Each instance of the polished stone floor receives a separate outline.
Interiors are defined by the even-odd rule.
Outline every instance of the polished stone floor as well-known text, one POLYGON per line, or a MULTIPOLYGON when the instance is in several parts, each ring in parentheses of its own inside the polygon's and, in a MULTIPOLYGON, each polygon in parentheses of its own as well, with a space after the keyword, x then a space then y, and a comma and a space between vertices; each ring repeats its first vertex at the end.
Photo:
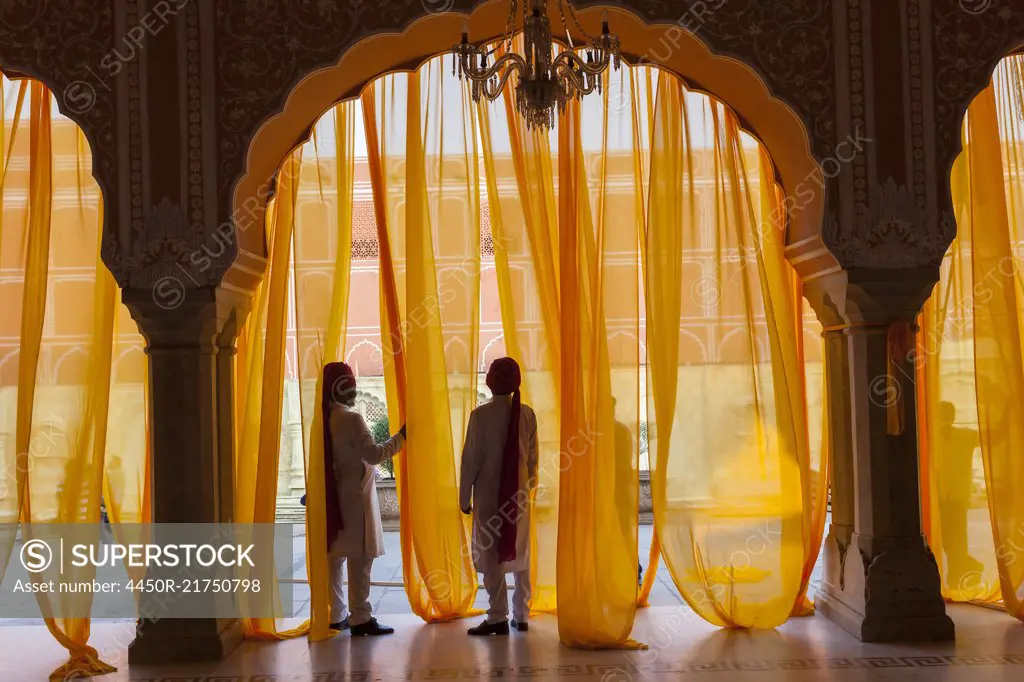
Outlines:
MULTIPOLYGON (((651 646, 644 652, 591 652, 571 650, 559 644, 555 617, 536 617, 529 633, 481 641, 464 635, 471 621, 429 626, 412 616, 402 587, 397 534, 387 533, 385 542, 388 553, 374 564, 372 598, 377 615, 398 630, 394 636, 377 640, 352 639, 347 634, 313 646, 303 639, 276 643, 248 642, 223 663, 182 667, 127 668, 127 648, 134 635, 133 621, 94 622, 92 643, 119 672, 99 679, 162 682, 337 682, 344 680, 456 680, 516 678, 618 682, 688 679, 773 681, 778 680, 940 680, 977 682, 1024 680, 1024 625, 997 611, 969 606, 948 607, 957 625, 957 643, 934 645, 864 645, 821 616, 791 620, 774 631, 725 631, 705 623, 684 605, 663 565, 658 572, 651 608, 639 611, 633 636, 651 646)), ((42 680, 65 659, 63 651, 38 621, 5 621, 0 626, 0 680, 42 680)), ((651 536, 650 526, 640 528, 640 554, 646 559, 651 536)), ((303 604, 304 585, 296 585, 297 604, 303 604)), ((810 593, 815 591, 821 568, 813 575, 810 593)), ((295 561, 305 563, 299 549, 295 561)))
MULTIPOLYGON (((647 652, 573 651, 559 644, 555 617, 535 618, 530 633, 515 633, 508 638, 474 639, 463 634, 468 622, 428 625, 409 615, 394 615, 387 620, 398 629, 394 636, 378 639, 354 639, 346 634, 312 646, 304 639, 276 643, 247 642, 227 660, 218 664, 127 669, 126 646, 132 635, 131 623, 95 624, 93 639, 103 658, 121 669, 100 679, 160 682, 330 682, 346 680, 465 680, 517 678, 611 682, 633 682, 680 679, 764 682, 776 680, 836 681, 935 680, 978 682, 1024 680, 1024 625, 997 611, 958 605, 948 609, 957 625, 957 643, 926 645, 876 645, 860 643, 821 616, 793 619, 774 631, 728 631, 711 627, 680 607, 653 607, 639 612, 633 636, 651 645, 647 652)), ((63 660, 63 651, 41 626, 4 627, 0 641, 0 679, 7 680, 41 680, 63 660)))

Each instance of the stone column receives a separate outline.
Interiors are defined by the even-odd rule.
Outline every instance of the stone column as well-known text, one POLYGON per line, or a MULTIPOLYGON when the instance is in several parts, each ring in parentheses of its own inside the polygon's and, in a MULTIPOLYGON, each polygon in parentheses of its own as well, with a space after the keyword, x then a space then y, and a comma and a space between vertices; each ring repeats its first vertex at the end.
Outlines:
MULTIPOLYGON (((122 297, 145 338, 149 365, 150 446, 152 455, 153 523, 218 523, 231 521, 233 476, 231 358, 238 326, 238 309, 225 300, 224 295, 212 288, 183 289, 175 280, 165 279, 151 290, 125 289, 122 297)), ((129 651, 130 664, 148 664, 224 659, 243 639, 241 623, 238 619, 160 619, 140 619, 137 635, 129 651)))
POLYGON ((945 612, 937 565, 922 533, 913 356, 898 358, 895 389, 886 384, 889 371, 888 331, 895 324, 912 323, 938 277, 936 268, 910 268, 902 270, 850 270, 804 287, 826 329, 826 354, 833 467, 833 517, 826 543, 825 583, 816 601, 820 612, 865 642, 936 641, 954 639, 954 625, 945 612), (903 401, 903 431, 892 433, 887 424, 889 409, 895 400, 903 401))

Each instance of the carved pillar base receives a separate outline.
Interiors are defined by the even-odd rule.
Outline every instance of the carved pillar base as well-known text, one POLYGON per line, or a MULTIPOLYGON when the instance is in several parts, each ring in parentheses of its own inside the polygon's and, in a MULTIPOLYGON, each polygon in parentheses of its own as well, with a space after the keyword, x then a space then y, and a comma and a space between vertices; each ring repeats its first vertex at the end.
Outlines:
MULTIPOLYGON (((230 356, 234 348, 234 336, 244 320, 244 311, 222 292, 212 288, 186 289, 179 287, 159 288, 151 290, 125 289, 122 297, 146 340, 149 369, 150 446, 152 454, 152 518, 154 523, 227 523, 231 521, 233 482, 233 413, 230 356)), ((129 650, 129 663, 134 664, 216 660, 227 656, 242 640, 241 622, 236 619, 187 619, 155 618, 140 620, 135 640, 129 650)), ((160 613, 158 606, 147 612, 160 613)))
POLYGON ((955 635, 954 624, 945 611, 945 605, 941 596, 938 569, 934 557, 923 538, 897 541, 889 539, 871 541, 854 533, 848 551, 843 552, 837 546, 837 554, 844 558, 842 587, 828 585, 816 598, 816 607, 821 614, 832 620, 864 642, 912 642, 953 640, 955 635))
POLYGON ((824 583, 815 603, 818 611, 864 642, 944 641, 954 639, 954 625, 945 612, 936 562, 922 534, 921 525, 913 357, 895 358, 894 385, 889 380, 888 332, 892 325, 912 322, 939 275, 932 267, 885 271, 849 270, 808 284, 804 289, 825 327, 829 419, 834 466, 832 480, 833 518, 825 544, 824 583), (903 410, 902 430, 889 424, 889 413, 899 404, 903 410))

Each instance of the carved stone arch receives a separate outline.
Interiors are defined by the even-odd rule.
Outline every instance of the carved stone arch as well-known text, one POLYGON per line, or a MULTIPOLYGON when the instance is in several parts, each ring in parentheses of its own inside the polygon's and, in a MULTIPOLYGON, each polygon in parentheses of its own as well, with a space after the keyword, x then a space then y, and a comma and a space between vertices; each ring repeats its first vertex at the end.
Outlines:
POLYGON ((934 29, 933 65, 935 86, 934 103, 935 130, 934 138, 937 175, 934 181, 950 243, 955 235, 955 213, 953 209, 950 182, 953 165, 962 151, 962 126, 969 106, 990 83, 997 66, 1005 58, 1024 49, 1024 13, 1010 0, 932 0, 934 29))
MULTIPOLYGON (((415 66, 430 56, 447 51, 459 37, 463 19, 469 14, 473 39, 500 35, 508 8, 502 1, 454 0, 450 11, 431 13, 429 5, 418 0, 400 0, 381 5, 360 2, 338 5, 287 0, 269 5, 218 3, 217 20, 223 58, 218 75, 220 163, 218 190, 225 214, 252 216, 252 224, 260 224, 265 204, 265 187, 286 154, 310 130, 310 124, 339 99, 355 96, 367 82, 388 71, 415 66)), ((711 92, 737 112, 746 127, 767 147, 787 192, 820 171, 815 157, 826 157, 834 148, 833 58, 829 40, 833 16, 829 0, 807 0, 794 9, 765 3, 691 2, 669 3, 649 0, 627 0, 608 10, 627 56, 646 59, 677 73, 698 89, 711 92), (801 40, 805 51, 779 50, 773 47, 782 35, 801 40), (671 36, 671 50, 660 51, 665 35, 671 36), (694 10, 714 8, 710 17, 694 10)), ((789 234, 792 261, 800 271, 818 271, 837 264, 819 236, 825 193, 820 191, 790 217, 789 234)), ((239 253, 233 269, 242 272, 264 271, 266 249, 259 229, 238 234, 239 253)), ((594 29, 601 14, 596 2, 583 2, 580 21, 594 29)), ((549 7, 557 26, 557 7, 549 7)))
MULTIPOLYGON (((118 82, 109 72, 107 58, 111 53, 117 28, 113 3, 93 0, 10 0, 0 4, 0 69, 11 78, 27 78, 40 82, 54 94, 59 111, 82 130, 92 153, 92 174, 97 182, 105 206, 102 251, 103 260, 121 286, 127 282, 127 276, 118 242, 114 237, 115 211, 119 197, 117 132, 122 119, 118 101, 118 82)), ((138 5, 138 0, 128 0, 127 5, 138 5)))
POLYGON ((484 346, 480 354, 479 372, 487 372, 491 362, 499 357, 503 357, 506 352, 505 338, 503 333, 499 333, 488 341, 484 346), (499 345, 499 343, 502 355, 496 355, 489 361, 489 354, 492 348, 499 345))

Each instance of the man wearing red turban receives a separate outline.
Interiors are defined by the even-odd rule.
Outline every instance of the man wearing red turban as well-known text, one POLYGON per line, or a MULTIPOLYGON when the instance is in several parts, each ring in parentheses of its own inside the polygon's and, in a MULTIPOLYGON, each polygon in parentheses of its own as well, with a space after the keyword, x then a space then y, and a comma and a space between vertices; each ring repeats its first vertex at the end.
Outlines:
POLYGON ((369 636, 391 634, 394 629, 380 624, 372 617, 369 599, 370 578, 373 559, 383 554, 383 536, 375 484, 376 466, 397 454, 405 442, 405 425, 397 434, 381 445, 376 444, 362 416, 355 410, 356 394, 356 380, 353 371, 346 363, 335 362, 325 365, 322 384, 322 411, 325 465, 327 520, 327 543, 329 551, 332 629, 350 629, 353 636, 369 636), (348 562, 349 597, 351 604, 351 615, 347 613, 342 586, 342 575, 346 558, 348 562))
POLYGON ((483 574, 489 601, 486 621, 468 631, 470 635, 505 635, 509 634, 508 605, 505 574, 514 573, 513 614, 512 625, 520 631, 528 630, 530 586, 529 563, 529 526, 531 493, 537 485, 538 451, 536 415, 530 407, 521 403, 520 394, 521 375, 519 366, 513 359, 506 357, 493 361, 485 381, 493 395, 492 400, 474 410, 470 416, 461 464, 460 505, 464 513, 473 515, 473 559, 477 571, 483 574))

